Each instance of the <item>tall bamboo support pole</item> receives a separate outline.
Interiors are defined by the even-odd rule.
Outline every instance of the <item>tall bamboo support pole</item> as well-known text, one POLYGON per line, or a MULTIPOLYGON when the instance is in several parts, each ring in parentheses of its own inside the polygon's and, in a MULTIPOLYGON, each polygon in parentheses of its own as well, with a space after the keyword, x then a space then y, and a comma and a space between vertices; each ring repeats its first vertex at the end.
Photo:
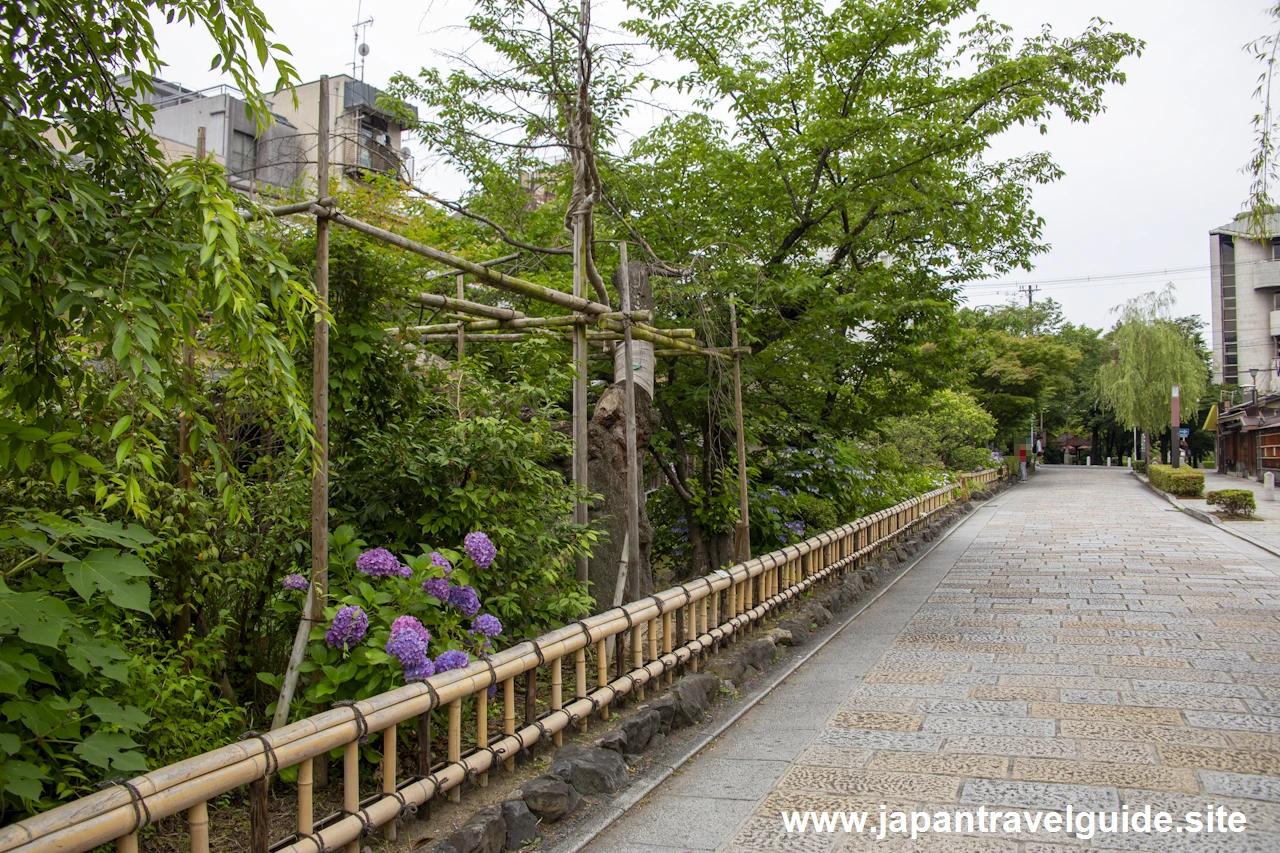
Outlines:
MULTIPOLYGON (((393 795, 396 790, 398 772, 397 749, 397 726, 393 724, 383 731, 383 777, 382 791, 384 795, 393 795)), ((397 830, 396 821, 392 820, 384 827, 384 836, 388 841, 393 842, 397 840, 397 830)))
POLYGON ((190 840, 190 853, 209 853, 209 824, 207 802, 202 802, 188 809, 188 824, 190 840))
MULTIPOLYGON (((644 665, 644 648, 642 642, 642 631, 643 627, 641 623, 637 623, 632 628, 632 663, 633 669, 641 669, 644 665)), ((644 701, 645 696, 643 684, 636 687, 635 696, 637 701, 644 701)))
MULTIPOLYGON (((605 640, 601 639, 597 643, 596 647, 597 651, 598 686, 602 688, 607 686, 609 681, 608 668, 608 649, 605 640)), ((600 714, 602 720, 607 721, 610 717, 609 705, 606 701, 601 707, 600 714)))
MULTIPOLYGON (((460 362, 465 356, 465 345, 467 337, 466 330, 466 324, 460 319, 456 324, 457 340, 457 357, 460 362)), ((465 295, 465 288, 464 275, 460 272, 456 277, 456 291, 458 300, 462 300, 465 295)), ((459 367, 456 392, 456 406, 461 414, 462 371, 459 367)))
POLYGON ((751 559, 746 451, 744 427, 741 379, 741 357, 738 347, 738 336, 736 312, 736 295, 730 294, 730 306, 731 345, 733 350, 733 370, 736 440, 737 445, 740 515, 735 540, 735 558, 739 563, 751 559))
MULTIPOLYGON (((312 466, 310 530, 311 560, 311 619, 319 618, 327 597, 329 489, 328 424, 329 330, 327 318, 329 307, 329 250, 330 224, 324 216, 317 216, 315 281, 317 308, 313 337, 313 375, 312 416, 314 435, 312 466)), ((329 184, 329 144, 330 96, 328 75, 320 77, 317 129, 317 194, 321 197, 327 195, 329 184)), ((317 756, 314 777, 317 786, 326 786, 328 777, 327 756, 317 756)), ((299 627, 299 633, 310 632, 311 624, 304 620, 299 627)), ((287 706, 292 697, 282 697, 285 715, 280 721, 287 719, 287 706)))
MULTIPOLYGON (((574 506, 574 523, 585 526, 589 520, 584 494, 588 486, 587 406, 588 386, 588 351, 585 319, 578 315, 579 321, 574 327, 572 356, 574 372, 572 411, 573 458, 572 469, 574 484, 578 491, 574 506)), ((586 291, 586 264, 585 223, 583 215, 576 215, 573 220, 574 263, 573 270, 573 296, 582 299, 586 291)), ((589 581, 587 555, 578 555, 576 566, 576 580, 585 585, 589 581)))
MULTIPOLYGON (((672 623, 671 612, 667 611, 662 614, 662 645, 664 657, 673 650, 672 639, 672 623)), ((673 682, 671 670, 667 670, 663 676, 664 683, 669 686, 673 682)))
POLYGON ((138 832, 133 832, 121 837, 117 840, 117 853, 140 853, 140 849, 139 836, 138 832))
MULTIPOLYGON (((623 318, 623 345, 625 369, 625 393, 627 488, 627 518, 629 579, 629 600, 637 600, 643 587, 640 576, 639 502, 641 489, 637 448, 637 433, 631 309, 633 304, 629 274, 627 242, 619 242, 620 283, 623 318)), ((635 636, 634 650, 636 657, 641 657, 638 629, 635 636)))

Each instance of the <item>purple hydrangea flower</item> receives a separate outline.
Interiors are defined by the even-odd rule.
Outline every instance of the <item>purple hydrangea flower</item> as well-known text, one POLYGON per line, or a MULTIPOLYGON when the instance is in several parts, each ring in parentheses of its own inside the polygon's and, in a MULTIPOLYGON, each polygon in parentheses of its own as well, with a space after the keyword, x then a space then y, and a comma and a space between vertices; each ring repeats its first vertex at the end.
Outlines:
POLYGON ((488 688, 487 695, 489 699, 493 699, 497 695, 498 689, 498 685, 495 683, 488 688))
POLYGON ((307 579, 302 575, 298 573, 291 573, 282 579, 282 587, 287 590, 298 591, 306 590, 309 586, 307 579))
POLYGON ((801 520, 793 520, 795 521, 785 522, 783 526, 790 532, 795 539, 802 539, 806 528, 805 523, 801 520))
POLYGON ((474 618, 472 624, 472 628, 479 633, 487 637, 493 637, 502 633, 502 626, 500 620, 491 614, 482 614, 474 618))
POLYGON ((447 579, 443 578, 432 578, 422 583, 422 588, 430 595, 445 603, 448 602, 451 588, 447 579))
POLYGON ((406 682, 418 680, 424 680, 435 674, 435 670, 432 660, 424 656, 421 661, 417 662, 411 666, 404 667, 403 674, 406 682))
POLYGON ((442 569, 446 577, 451 573, 453 567, 448 559, 438 552, 432 551, 430 555, 432 565, 442 569))
POLYGON ((486 656, 492 649, 490 638, 474 630, 468 630, 466 643, 474 652, 482 657, 486 656))
POLYGON ((478 568, 485 569, 489 567, 496 557, 496 548, 486 534, 482 532, 467 533, 464 539, 464 548, 468 556, 478 568))
POLYGON ((470 656, 465 652, 454 650, 449 650, 439 655, 436 659, 434 665, 434 671, 437 674, 450 670, 464 668, 470 664, 470 656))
POLYGON ((429 631, 413 616, 400 616, 393 623, 385 650, 398 659, 404 671, 406 679, 416 676, 410 673, 419 673, 431 663, 427 658, 428 645, 431 638, 429 631))
POLYGON ((330 647, 349 649, 359 643, 363 639, 368 628, 368 617, 360 606, 347 606, 339 609, 325 635, 326 642, 330 647))
POLYGON ((480 609, 480 603, 476 592, 472 586, 460 586, 449 588, 447 603, 455 607, 466 617, 474 617, 480 609))
POLYGON ((375 548, 364 552, 357 558, 356 567, 359 571, 367 575, 377 577, 391 576, 410 577, 411 571, 406 567, 401 565, 398 559, 385 548, 375 548))

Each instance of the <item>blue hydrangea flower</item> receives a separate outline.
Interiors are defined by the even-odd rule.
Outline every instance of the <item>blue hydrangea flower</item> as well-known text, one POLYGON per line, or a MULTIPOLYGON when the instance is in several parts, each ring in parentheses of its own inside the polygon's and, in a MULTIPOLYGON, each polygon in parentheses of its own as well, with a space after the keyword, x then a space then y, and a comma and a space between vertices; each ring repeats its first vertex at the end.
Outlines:
POLYGON ((375 548, 364 552, 357 558, 356 565, 357 570, 369 576, 380 577, 390 576, 409 577, 411 573, 407 566, 402 566, 397 558, 385 548, 375 548))
POLYGON ((482 614, 474 618, 472 624, 472 628, 479 633, 487 637, 491 637, 498 636, 502 631, 502 626, 499 619, 491 614, 482 614))
POLYGON ((460 586, 449 588, 447 602, 455 607, 466 617, 473 617, 480 611, 480 603, 476 592, 472 586, 460 586))
POLYGON ((489 567, 496 557, 496 548, 486 534, 482 532, 471 532, 464 537, 464 548, 468 556, 478 568, 485 569, 489 567))
POLYGON ((407 682, 427 679, 435 673, 435 668, 431 659, 424 656, 421 660, 410 666, 404 666, 403 675, 407 682))
POLYGON ((430 555, 432 565, 442 569, 446 577, 451 573, 453 567, 448 559, 438 552, 432 551, 430 555))
POLYGON ((795 540, 803 539, 806 528, 805 524, 802 519, 786 522, 782 525, 789 531, 795 540))
POLYGON ((309 586, 307 579, 302 575, 298 573, 291 573, 282 579, 282 587, 287 590, 298 591, 306 590, 309 586))
POLYGON ((433 578, 423 582, 422 587, 428 594, 444 603, 448 603, 451 586, 446 578, 433 578))
POLYGON ((359 643, 366 634, 368 627, 368 617, 360 606, 347 606, 338 610, 330 626, 327 630, 325 636, 326 643, 331 647, 349 649, 359 643))
POLYGON ((434 665, 435 675, 449 670, 465 668, 470 662, 470 657, 467 653, 456 650, 449 650, 439 655, 436 659, 434 665))

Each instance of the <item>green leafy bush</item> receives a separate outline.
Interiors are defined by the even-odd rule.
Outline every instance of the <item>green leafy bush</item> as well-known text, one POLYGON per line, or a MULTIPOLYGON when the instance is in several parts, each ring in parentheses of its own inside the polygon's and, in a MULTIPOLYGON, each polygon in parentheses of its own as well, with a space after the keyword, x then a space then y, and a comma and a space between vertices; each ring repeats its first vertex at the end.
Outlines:
POLYGON ((1132 464, 1133 466, 1133 470, 1141 474, 1147 474, 1147 462, 1144 460, 1133 460, 1132 464))
POLYGON ((1150 482, 1158 488, 1170 494, 1187 497, 1198 497, 1204 492, 1204 477, 1203 473, 1194 469, 1183 467, 1176 469, 1169 465, 1153 464, 1148 467, 1150 482))
POLYGON ((1253 491, 1246 489, 1228 489, 1211 491, 1205 495, 1206 503, 1221 507, 1230 518, 1247 518, 1253 516, 1256 510, 1256 501, 1253 491))

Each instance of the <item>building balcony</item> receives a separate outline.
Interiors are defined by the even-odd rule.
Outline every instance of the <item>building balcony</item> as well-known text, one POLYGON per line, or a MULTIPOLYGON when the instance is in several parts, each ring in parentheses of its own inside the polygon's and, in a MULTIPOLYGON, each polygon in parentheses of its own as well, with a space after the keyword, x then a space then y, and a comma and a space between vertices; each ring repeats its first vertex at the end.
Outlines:
POLYGON ((1272 260, 1262 260, 1237 265, 1237 275, 1243 285, 1254 290, 1280 289, 1280 261, 1272 260))

